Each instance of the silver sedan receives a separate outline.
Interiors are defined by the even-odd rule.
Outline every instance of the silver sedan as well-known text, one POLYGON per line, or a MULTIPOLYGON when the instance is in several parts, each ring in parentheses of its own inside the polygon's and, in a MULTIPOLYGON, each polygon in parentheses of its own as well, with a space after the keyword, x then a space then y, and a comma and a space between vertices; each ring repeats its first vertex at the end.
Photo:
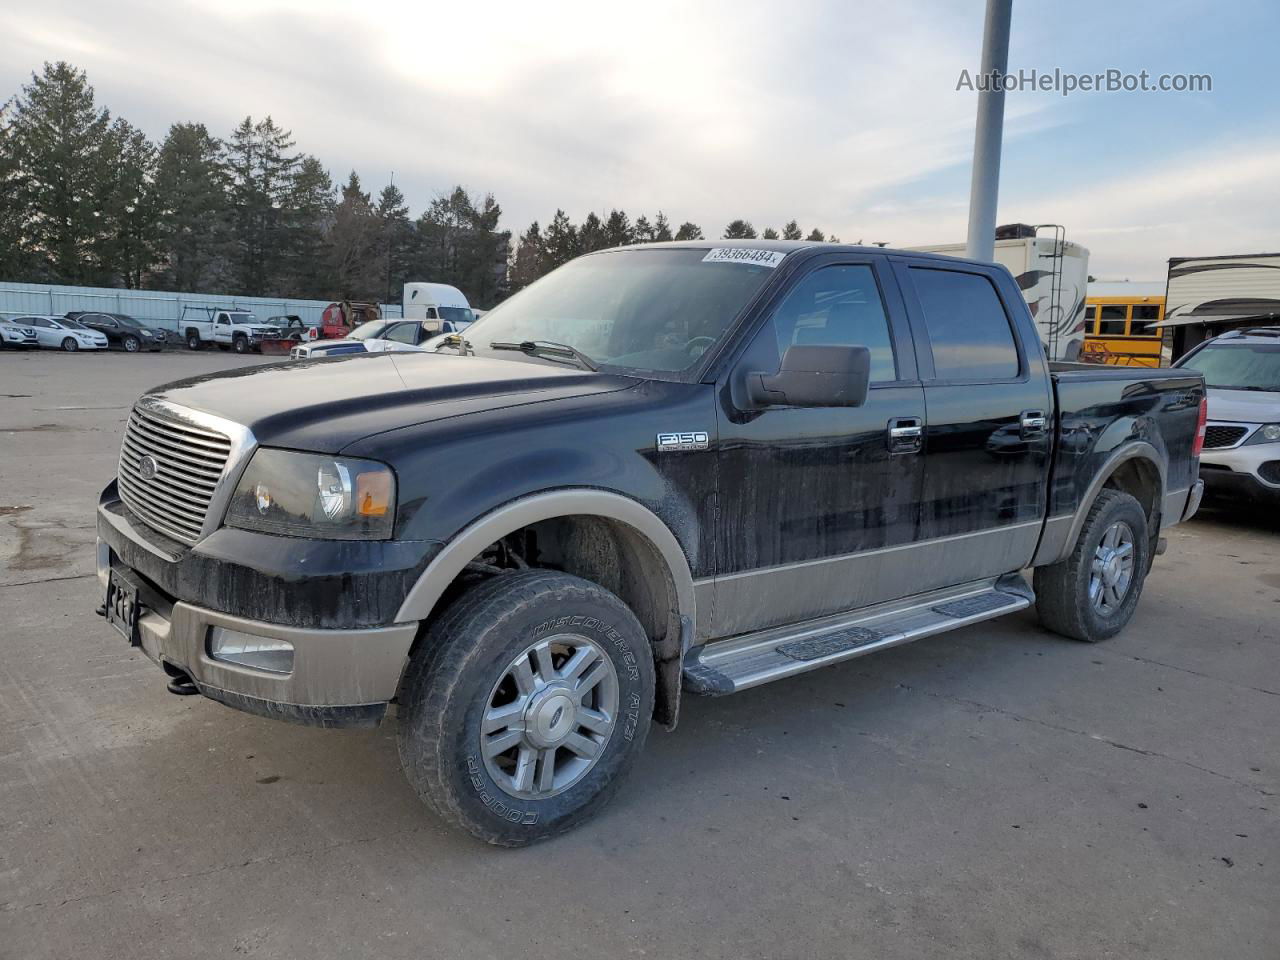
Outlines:
POLYGON ((80 350, 106 350, 108 345, 106 334, 92 330, 68 318, 48 315, 28 315, 16 318, 15 322, 34 331, 39 347, 49 349, 60 349, 67 352, 74 352, 80 350))

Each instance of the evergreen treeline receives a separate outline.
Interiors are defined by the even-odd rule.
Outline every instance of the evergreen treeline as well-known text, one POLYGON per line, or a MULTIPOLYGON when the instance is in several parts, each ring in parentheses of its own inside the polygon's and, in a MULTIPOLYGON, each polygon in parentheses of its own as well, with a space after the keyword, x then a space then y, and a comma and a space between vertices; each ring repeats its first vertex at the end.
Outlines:
MULTIPOLYGON (((614 210, 604 219, 591 212, 577 225, 560 209, 544 228, 535 221, 512 244, 511 232, 500 228, 501 208, 492 194, 474 195, 461 186, 437 198, 414 220, 402 192, 390 183, 373 196, 354 171, 339 188, 319 158, 295 152, 291 133, 271 120, 246 117, 224 140, 199 123, 174 123, 159 146, 125 120, 98 106, 84 72, 65 62, 49 64, 0 109, 0 278, 22 281, 161 289, 226 291, 248 296, 397 301, 404 281, 429 280, 457 285, 474 305, 488 306, 583 252, 632 243, 704 238, 700 226, 687 221, 674 228, 664 213, 631 221, 624 211, 614 210)), ((752 223, 736 219, 725 227, 724 238, 756 238, 752 223)), ((800 239, 804 234, 793 220, 780 231, 764 229, 761 238, 800 239)), ((806 238, 824 240, 815 229, 806 238)))

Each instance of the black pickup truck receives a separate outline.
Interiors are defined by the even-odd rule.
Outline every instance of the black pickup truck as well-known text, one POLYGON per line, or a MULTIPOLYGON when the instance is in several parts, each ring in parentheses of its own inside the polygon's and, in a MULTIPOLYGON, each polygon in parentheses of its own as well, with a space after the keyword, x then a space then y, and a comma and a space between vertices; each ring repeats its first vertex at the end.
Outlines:
POLYGON ((588 817, 612 794, 656 722, 674 727, 682 693, 722 695, 1036 605, 1045 627, 1076 640, 1103 641, 1130 620, 1165 529, 1198 508, 1197 462, 1205 418, 1203 378, 1190 371, 1048 365, 1018 286, 1002 267, 938 256, 823 244, 723 241, 648 245, 586 255, 543 278, 431 352, 364 355, 247 368, 178 382, 143 395, 129 416, 117 473, 98 505, 98 566, 107 620, 165 670, 174 693, 197 693, 258 715, 326 726, 377 724, 396 703, 403 768, 420 796, 443 817, 492 843, 514 845, 557 834, 588 817))

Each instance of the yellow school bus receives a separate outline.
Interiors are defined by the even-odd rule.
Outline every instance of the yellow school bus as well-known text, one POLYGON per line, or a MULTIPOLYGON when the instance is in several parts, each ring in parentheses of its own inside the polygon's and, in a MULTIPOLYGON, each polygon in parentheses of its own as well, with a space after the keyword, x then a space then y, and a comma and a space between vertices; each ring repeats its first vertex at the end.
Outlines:
POLYGON ((1083 361, 1112 365, 1150 367, 1159 367, 1162 361, 1162 331, 1148 325, 1164 319, 1165 296, 1086 296, 1085 319, 1085 339, 1081 355, 1083 361))

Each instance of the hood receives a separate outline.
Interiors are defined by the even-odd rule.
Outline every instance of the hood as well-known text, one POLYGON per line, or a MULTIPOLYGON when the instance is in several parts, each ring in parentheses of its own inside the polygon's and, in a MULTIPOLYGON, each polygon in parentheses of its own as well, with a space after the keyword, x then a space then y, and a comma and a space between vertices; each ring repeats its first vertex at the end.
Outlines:
POLYGON ((1210 421, 1230 421, 1237 422, 1270 423, 1280 422, 1280 392, 1267 392, 1210 388, 1207 392, 1207 416, 1210 421))
POLYGON ((177 382, 151 391, 152 396, 249 426, 260 444, 335 454, 354 442, 374 434, 437 419, 532 402, 604 393, 634 385, 635 379, 529 362, 425 353, 364 354, 305 360, 231 370, 177 382))

